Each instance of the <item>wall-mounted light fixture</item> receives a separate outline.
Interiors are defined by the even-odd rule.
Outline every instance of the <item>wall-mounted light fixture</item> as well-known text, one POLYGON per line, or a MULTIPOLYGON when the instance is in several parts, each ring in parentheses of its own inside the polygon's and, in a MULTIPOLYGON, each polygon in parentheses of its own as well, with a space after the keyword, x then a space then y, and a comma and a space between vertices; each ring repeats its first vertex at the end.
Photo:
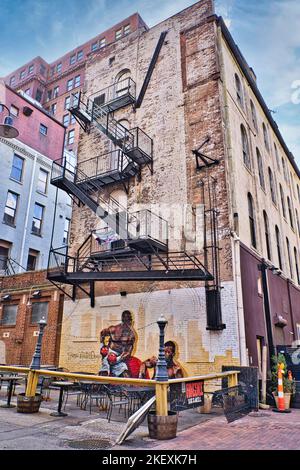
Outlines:
POLYGON ((0 137, 4 137, 5 138, 10 139, 18 137, 19 133, 19 132, 13 125, 13 117, 11 116, 9 108, 5 105, 1 103, 0 104, 0 113, 4 112, 3 111, 3 108, 7 110, 9 115, 4 118, 3 124, 0 124, 0 137))

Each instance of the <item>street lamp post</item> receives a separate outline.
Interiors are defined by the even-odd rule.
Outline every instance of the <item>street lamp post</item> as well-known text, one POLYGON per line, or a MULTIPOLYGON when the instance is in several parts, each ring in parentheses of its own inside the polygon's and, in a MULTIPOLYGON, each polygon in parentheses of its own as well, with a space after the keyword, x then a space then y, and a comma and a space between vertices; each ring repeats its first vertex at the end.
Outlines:
POLYGON ((161 315, 157 322, 160 332, 159 352, 157 364, 156 369, 156 374, 155 378, 157 381, 164 382, 168 381, 168 376, 167 365, 165 357, 164 346, 164 338, 165 334, 164 332, 167 321, 163 315, 162 313, 161 315))
POLYGON ((3 124, 0 124, 0 137, 4 137, 5 138, 10 139, 18 137, 19 133, 17 129, 13 126, 13 117, 11 116, 9 108, 5 105, 1 103, 0 104, 0 112, 2 112, 3 108, 7 110, 9 115, 5 117, 3 124))
POLYGON ((42 340, 44 332, 45 326, 46 328, 47 323, 44 317, 42 317, 39 323, 39 333, 35 351, 32 360, 30 367, 30 369, 35 370, 40 369, 41 357, 41 352, 42 340))

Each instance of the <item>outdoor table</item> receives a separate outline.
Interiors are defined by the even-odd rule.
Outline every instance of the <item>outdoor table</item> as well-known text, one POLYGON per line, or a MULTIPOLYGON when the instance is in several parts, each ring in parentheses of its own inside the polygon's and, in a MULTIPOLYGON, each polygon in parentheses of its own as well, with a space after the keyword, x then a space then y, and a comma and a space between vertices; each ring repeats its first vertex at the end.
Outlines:
POLYGON ((122 386, 122 391, 126 393, 129 398, 133 398, 137 396, 139 397, 142 406, 145 403, 146 399, 151 397, 154 395, 155 391, 154 387, 150 387, 144 386, 145 387, 133 386, 122 386))
POLYGON ((63 400, 63 394, 65 390, 69 387, 74 386, 74 382, 62 381, 58 381, 56 382, 52 382, 51 386, 59 387, 60 389, 59 399, 57 412, 54 412, 50 414, 50 416, 63 417, 67 416, 67 414, 61 411, 63 400))
POLYGON ((0 378, 1 382, 3 381, 7 381, 9 383, 8 388, 8 390, 7 403, 3 405, 0 405, 0 407, 5 408, 14 408, 16 405, 11 404, 11 400, 13 389, 13 387, 15 383, 21 377, 17 376, 4 376, 0 378))

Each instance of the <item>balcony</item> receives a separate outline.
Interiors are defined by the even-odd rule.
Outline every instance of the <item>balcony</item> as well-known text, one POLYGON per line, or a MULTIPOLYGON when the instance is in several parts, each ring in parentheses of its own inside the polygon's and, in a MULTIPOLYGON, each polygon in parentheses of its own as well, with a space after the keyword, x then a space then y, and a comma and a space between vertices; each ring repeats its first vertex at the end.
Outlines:
POLYGON ((144 253, 150 253, 154 251, 152 250, 166 252, 168 249, 168 222, 161 217, 155 214, 149 210, 145 209, 129 215, 128 218, 128 233, 129 237, 128 241, 128 245, 132 248, 144 253))
POLYGON ((135 103, 136 97, 136 85, 134 81, 130 78, 126 78, 110 86, 95 93, 88 98, 92 101, 99 106, 106 112, 113 112, 128 105, 135 103))
MULTIPOLYGON (((112 151, 90 159, 78 163, 77 167, 81 175, 85 174, 88 180, 97 180, 101 186, 103 186, 128 179, 137 174, 138 170, 137 166, 124 154, 122 150, 118 149, 113 151, 112 151)), ((82 183, 82 176, 81 181, 82 183)))

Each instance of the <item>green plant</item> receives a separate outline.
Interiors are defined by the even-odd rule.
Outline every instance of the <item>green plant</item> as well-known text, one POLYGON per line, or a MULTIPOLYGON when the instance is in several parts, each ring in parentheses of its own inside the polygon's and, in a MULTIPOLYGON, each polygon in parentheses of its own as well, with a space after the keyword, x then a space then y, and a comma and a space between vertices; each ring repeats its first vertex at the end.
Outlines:
POLYGON ((284 369, 283 378, 283 389, 284 393, 288 393, 295 394, 295 380, 291 376, 287 368, 286 360, 284 354, 280 353, 277 355, 272 356, 271 382, 271 390, 277 394, 278 388, 278 363, 283 364, 283 371, 284 369))

